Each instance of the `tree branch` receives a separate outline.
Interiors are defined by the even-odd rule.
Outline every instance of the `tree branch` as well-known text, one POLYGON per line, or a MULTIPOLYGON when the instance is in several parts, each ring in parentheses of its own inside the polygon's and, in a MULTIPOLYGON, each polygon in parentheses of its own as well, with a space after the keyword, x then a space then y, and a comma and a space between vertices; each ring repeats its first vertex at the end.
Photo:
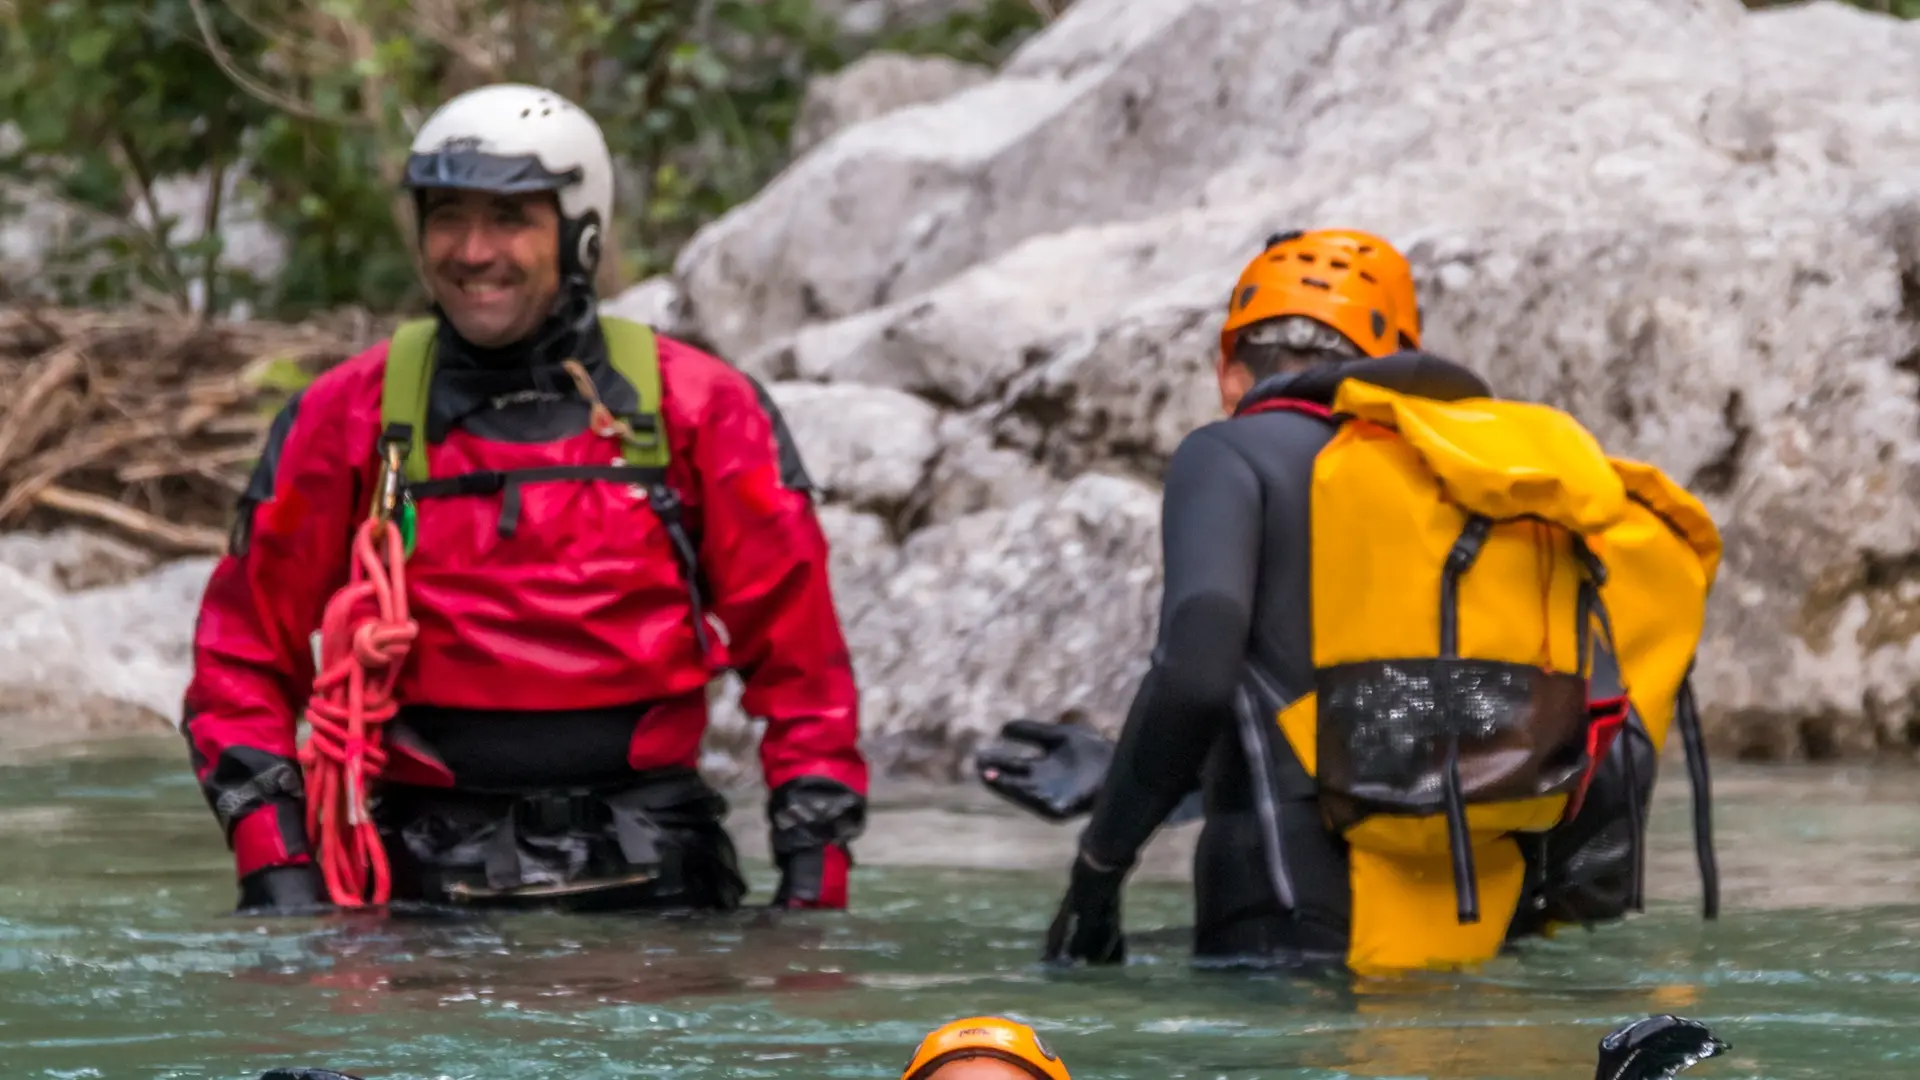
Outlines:
POLYGON ((284 48, 299 59, 301 65, 327 69, 336 69, 345 66, 347 62, 339 51, 326 43, 310 36, 302 37, 289 27, 272 25, 258 16, 248 12, 244 6, 231 0, 227 0, 224 7, 233 17, 274 45, 284 48))
POLYGON ((223 197, 224 180, 228 167, 226 161, 217 161, 212 165, 203 217, 202 238, 209 246, 202 271, 203 305, 199 320, 204 323, 212 319, 217 306, 217 275, 220 255, 224 247, 224 241, 220 234, 220 219, 223 197))
POLYGON ((481 83, 503 81, 505 77, 494 51, 475 41, 459 23, 458 19, 445 11, 449 5, 443 0, 420 0, 411 7, 414 31, 455 55, 457 60, 471 69, 481 83))
POLYGON ((169 239, 167 229, 153 189, 157 180, 130 138, 123 132, 116 133, 114 140, 136 182, 139 200, 145 205, 150 219, 149 232, 155 242, 163 269, 176 291, 175 301, 183 314, 190 309, 190 301, 186 291, 186 278, 180 267, 169 239))
POLYGON ((349 117, 331 116, 320 113, 307 104, 296 101, 259 83, 240 70, 223 44, 219 40, 202 0, 189 0, 205 45, 218 66, 240 89, 264 103, 301 118, 334 124, 357 126, 357 121, 349 117))
POLYGON ((109 499, 57 485, 49 485, 34 492, 33 501, 50 509, 102 521, 134 535, 176 550, 205 554, 220 554, 226 550, 227 537, 216 529, 174 523, 157 516, 109 499))
MULTIPOLYGON (((383 184, 394 193, 389 200, 389 212, 400 238, 410 252, 415 249, 412 225, 412 199, 398 188, 404 174, 405 148, 411 141, 407 132, 393 130, 392 121, 399 118, 389 117, 385 104, 388 80, 375 69, 363 77, 359 95, 363 123, 379 133, 376 156, 383 184)), ((377 54, 378 44, 372 30, 359 23, 338 22, 335 29, 347 44, 347 54, 357 60, 371 60, 377 54)))

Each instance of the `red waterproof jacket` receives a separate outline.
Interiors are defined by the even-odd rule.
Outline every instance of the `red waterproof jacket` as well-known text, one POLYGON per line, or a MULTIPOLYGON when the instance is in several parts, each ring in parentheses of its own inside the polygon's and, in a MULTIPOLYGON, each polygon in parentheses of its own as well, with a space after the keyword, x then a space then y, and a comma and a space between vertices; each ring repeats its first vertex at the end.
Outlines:
MULTIPOLYGON (((523 484, 512 535, 501 536, 502 494, 428 500, 420 503, 416 549, 408 564, 409 601, 420 630, 396 693, 401 704, 489 710, 559 711, 653 702, 636 727, 626 756, 634 769, 695 765, 707 718, 706 687, 721 666, 741 673, 746 712, 767 721, 759 756, 769 789, 801 776, 827 777, 865 795, 868 769, 857 747, 857 691, 829 587, 827 547, 807 492, 785 484, 774 422, 754 383, 723 362, 684 343, 658 338, 664 421, 673 452, 666 483, 679 494, 722 634, 707 634, 717 655, 703 659, 694 631, 687 580, 658 514, 624 484, 574 480, 523 484)), ((315 676, 310 638, 329 599, 348 579, 350 541, 373 496, 386 342, 320 376, 276 419, 256 483, 269 476, 272 492, 242 506, 233 546, 213 571, 198 620, 184 726, 197 776, 229 838, 240 877, 266 867, 307 862, 295 726, 315 676)), ((582 429, 545 441, 489 441, 456 424, 427 447, 431 475, 618 462, 618 440, 582 429)), ((429 770, 411 780, 450 783, 429 770)), ((411 768, 403 754, 388 770, 411 768)))

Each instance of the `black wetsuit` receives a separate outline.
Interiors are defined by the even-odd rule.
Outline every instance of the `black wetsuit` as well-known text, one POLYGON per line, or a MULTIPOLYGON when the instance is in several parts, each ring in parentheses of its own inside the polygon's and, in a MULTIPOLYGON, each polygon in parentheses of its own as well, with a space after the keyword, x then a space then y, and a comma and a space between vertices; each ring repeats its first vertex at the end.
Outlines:
MULTIPOLYGON (((1180 800, 1197 787, 1204 791, 1205 821, 1195 857, 1195 954, 1204 957, 1245 956, 1339 963, 1348 945, 1348 875, 1344 843, 1322 826, 1312 782, 1270 719, 1280 708, 1313 689, 1308 508, 1314 460, 1335 429, 1317 416, 1277 410, 1216 422, 1194 432, 1176 449, 1165 479, 1163 525, 1165 580, 1158 639, 1152 665, 1135 698, 1082 846, 1099 863, 1126 866, 1180 800)), ((1261 402, 1284 398, 1327 404, 1346 377, 1441 400, 1492 394, 1476 375, 1437 357, 1408 353, 1264 380, 1242 402, 1241 413, 1261 402)), ((1615 839, 1597 810, 1572 822, 1615 839)), ((1602 769, 1596 787, 1620 771, 1602 769)), ((1594 797, 1617 814, 1620 802, 1594 797)), ((1637 778, 1651 783, 1651 760, 1637 778)))

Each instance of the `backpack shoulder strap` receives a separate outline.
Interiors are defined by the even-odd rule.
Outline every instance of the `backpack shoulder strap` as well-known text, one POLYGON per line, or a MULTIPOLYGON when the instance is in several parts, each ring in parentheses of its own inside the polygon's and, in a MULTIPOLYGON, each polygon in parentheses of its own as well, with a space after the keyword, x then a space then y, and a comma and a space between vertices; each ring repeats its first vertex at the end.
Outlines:
POLYGON ((670 449, 662 418, 662 386, 656 337, 651 328, 639 322, 618 317, 602 316, 600 322, 611 365, 634 389, 637 405, 634 413, 625 418, 634 435, 624 441, 624 456, 628 464, 642 468, 664 469, 670 460, 670 449))
POLYGON ((411 483, 422 483, 428 479, 425 431, 427 400, 433 364, 431 355, 435 324, 431 318, 405 322, 392 334, 385 366, 381 403, 382 439, 405 443, 405 479, 411 483))

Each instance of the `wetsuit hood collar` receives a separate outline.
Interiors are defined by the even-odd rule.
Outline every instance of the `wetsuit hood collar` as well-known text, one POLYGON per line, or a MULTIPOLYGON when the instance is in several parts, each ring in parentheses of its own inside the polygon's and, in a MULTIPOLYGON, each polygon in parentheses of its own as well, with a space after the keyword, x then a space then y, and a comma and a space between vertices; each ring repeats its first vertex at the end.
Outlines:
POLYGON ((1262 404, 1278 400, 1303 401, 1330 407, 1340 383, 1352 378, 1396 392, 1443 401, 1495 396, 1489 384, 1474 372, 1450 360, 1419 351, 1405 351, 1384 357, 1318 366, 1301 371, 1271 376, 1258 382, 1243 398, 1234 412, 1237 417, 1262 404))
POLYGON ((571 376, 562 365, 567 359, 577 360, 590 374, 609 363, 606 344, 597 317, 597 305, 590 289, 574 288, 565 291, 553 312, 535 332, 520 342, 494 349, 483 349, 462 338, 447 319, 440 317, 436 336, 436 361, 426 419, 429 442, 438 442, 471 415, 512 399, 558 401, 575 399, 578 394, 571 376))

